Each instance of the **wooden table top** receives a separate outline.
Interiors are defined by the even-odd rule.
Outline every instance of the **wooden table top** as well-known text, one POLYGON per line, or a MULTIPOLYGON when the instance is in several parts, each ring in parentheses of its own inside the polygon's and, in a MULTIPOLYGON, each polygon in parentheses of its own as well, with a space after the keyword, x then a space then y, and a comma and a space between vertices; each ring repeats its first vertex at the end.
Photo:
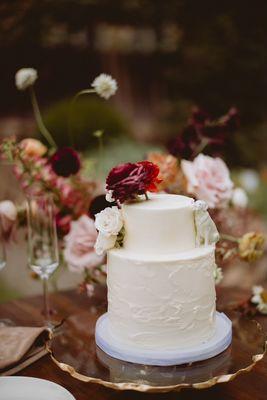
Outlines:
MULTIPOLYGON (((173 392, 165 394, 149 394, 130 391, 120 392, 105 388, 96 384, 83 383, 71 377, 66 373, 60 370, 47 355, 19 373, 19 375, 36 377, 50 380, 61 385, 71 392, 77 400, 108 400, 112 399, 121 400, 134 400, 156 399, 160 400, 169 399, 188 399, 192 400, 196 399, 215 400, 267 400, 267 357, 260 361, 250 373, 246 373, 238 377, 231 382, 224 384, 219 384, 208 389, 198 390, 191 390, 185 389, 178 393, 173 392)), ((23 326, 32 326, 41 325, 42 321, 40 310, 42 303, 42 298, 39 296, 12 301, 8 303, 0 304, 0 318, 8 318, 23 326)), ((63 317, 67 317, 73 314, 86 310, 91 302, 103 305, 105 302, 105 292, 100 290, 97 294, 94 299, 90 299, 84 295, 80 295, 74 291, 62 292, 51 295, 51 302, 58 312, 63 317)), ((220 299, 227 301, 237 298, 240 294, 239 290, 231 289, 220 293, 220 299)), ((257 319, 267 332, 267 317, 259 316, 257 319)))

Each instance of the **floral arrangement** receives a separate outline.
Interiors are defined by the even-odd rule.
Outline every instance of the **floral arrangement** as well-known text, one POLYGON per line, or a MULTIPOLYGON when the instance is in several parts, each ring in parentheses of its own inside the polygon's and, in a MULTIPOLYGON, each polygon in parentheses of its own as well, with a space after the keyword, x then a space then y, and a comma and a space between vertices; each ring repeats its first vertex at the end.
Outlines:
MULTIPOLYGON (((220 240, 216 247, 217 261, 219 265, 225 265, 235 257, 250 263, 259 259, 265 251, 265 235, 260 232, 253 231, 249 232, 240 229, 237 236, 233 235, 230 228, 236 225, 239 217, 242 221, 246 218, 248 203, 248 196, 243 188, 235 186, 228 167, 219 155, 224 147, 229 135, 238 129, 240 122, 237 108, 232 108, 223 116, 217 119, 212 119, 207 113, 195 107, 187 125, 177 137, 167 144, 167 153, 148 153, 147 160, 159 166, 159 177, 162 181, 160 188, 164 192, 188 195, 196 199, 205 201, 220 233, 220 240), (232 218, 232 224, 227 223, 232 218)), ((222 278, 222 268, 218 268, 215 276, 218 283, 222 278)))
MULTIPOLYGON (((56 211, 56 219, 57 229, 62 245, 64 260, 71 271, 84 272, 86 279, 84 288, 89 283, 89 291, 91 282, 99 281, 105 274, 101 267, 105 259, 96 253, 94 247, 97 236, 97 232, 94 224, 93 217, 90 212, 90 207, 97 194, 100 190, 101 184, 85 177, 83 171, 83 158, 73 147, 66 147, 58 148, 52 134, 46 127, 42 118, 34 87, 38 77, 37 71, 32 68, 22 68, 15 74, 15 83, 18 90, 29 92, 34 114, 39 131, 47 144, 33 138, 28 138, 18 142, 13 137, 3 140, 0 146, 1 157, 13 163, 14 167, 14 173, 20 184, 26 196, 43 195, 53 195, 56 211)), ((9 240, 13 235, 17 218, 23 225, 25 222, 25 208, 20 208, 19 212, 13 203, 8 200, 0 203, 0 216, 4 239, 9 240)), ((106 100, 115 94, 117 90, 117 82, 110 76, 106 74, 100 74, 92 83, 91 88, 80 91, 74 96, 70 106, 70 114, 73 104, 79 96, 90 93, 95 93, 106 100)))
MULTIPOLYGON (((43 122, 34 87, 38 77, 37 71, 31 68, 21 68, 14 77, 18 90, 29 92, 36 121, 40 132, 43 136, 46 144, 32 138, 25 139, 18 143, 13 137, 3 141, 0 148, 1 157, 14 162, 14 173, 26 195, 53 194, 56 210, 56 223, 62 246, 62 254, 66 263, 71 271, 83 273, 85 278, 80 288, 91 295, 94 287, 92 284, 105 281, 105 252, 114 247, 119 247, 123 244, 124 231, 121 206, 124 202, 147 198, 147 192, 160 191, 191 196, 196 200, 202 200, 208 205, 211 215, 219 229, 221 238, 216 247, 217 262, 222 265, 234 256, 251 263, 261 257, 265 249, 265 236, 260 232, 243 232, 239 237, 224 229, 228 215, 235 215, 248 209, 248 197, 243 188, 235 186, 227 166, 220 155, 227 139, 239 126, 239 115, 236 109, 232 108, 223 116, 214 120, 205 112, 199 109, 194 109, 187 125, 180 134, 168 144, 166 153, 152 152, 147 155, 147 160, 134 163, 120 164, 111 170, 106 181, 106 200, 95 196, 101 192, 101 184, 84 176, 82 156, 72 147, 57 148, 57 144, 43 122), (99 207, 94 206, 99 202, 99 207)), ((70 109, 79 96, 95 93, 106 100, 115 94, 118 87, 116 81, 108 75, 102 73, 92 82, 91 87, 80 91, 73 98, 70 109)), ((3 237, 7 240, 13 237, 16 220, 22 221, 23 210, 18 211, 11 201, 0 202, 0 214, 3 237)), ((223 277, 222 268, 218 267, 215 272, 215 279, 218 284, 223 277)), ((253 301, 260 305, 265 298, 259 290, 253 301)))

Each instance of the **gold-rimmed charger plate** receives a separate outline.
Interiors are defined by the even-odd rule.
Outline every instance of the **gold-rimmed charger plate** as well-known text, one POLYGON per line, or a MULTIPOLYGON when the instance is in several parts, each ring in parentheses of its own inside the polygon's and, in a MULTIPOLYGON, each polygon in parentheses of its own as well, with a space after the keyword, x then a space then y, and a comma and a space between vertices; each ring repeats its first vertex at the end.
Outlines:
POLYGON ((249 371, 263 358, 266 351, 266 344, 265 335, 259 323, 254 320, 243 317, 236 313, 229 315, 233 324, 233 340, 231 346, 225 351, 219 355, 210 359, 188 365, 166 367, 150 366, 130 363, 118 360, 107 355, 95 345, 94 334, 96 320, 99 316, 99 311, 92 306, 89 312, 85 312, 69 317, 61 327, 59 331, 51 335, 51 339, 47 346, 52 359, 58 367, 80 381, 98 384, 110 388, 118 390, 133 390, 141 392, 162 392, 178 391, 184 388, 204 389, 219 383, 229 382, 241 374, 249 371))

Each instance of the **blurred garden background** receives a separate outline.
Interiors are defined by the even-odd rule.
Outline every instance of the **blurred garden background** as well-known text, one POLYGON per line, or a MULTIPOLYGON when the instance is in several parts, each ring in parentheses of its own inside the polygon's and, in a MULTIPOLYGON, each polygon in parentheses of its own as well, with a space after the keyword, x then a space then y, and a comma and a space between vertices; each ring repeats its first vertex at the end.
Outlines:
MULTIPOLYGON (((103 130, 104 153, 101 171, 103 177, 111 167, 118 163, 143 159, 150 149, 165 149, 171 139, 179 135, 190 117, 193 107, 197 106, 204 110, 215 119, 225 114, 233 106, 239 111, 240 124, 239 129, 228 137, 222 156, 232 171, 232 176, 247 192, 256 217, 266 223, 267 211, 267 1, 256 0, 252 3, 239 0, 234 1, 152 0, 41 0, 0 0, 0 49, 1 53, 0 74, 1 78, 0 115, 0 135, 2 139, 14 135, 19 139, 26 137, 40 138, 35 124, 29 99, 24 92, 18 92, 14 83, 14 77, 17 70, 23 67, 34 67, 38 72, 36 91, 45 122, 59 146, 68 144, 67 117, 71 97, 78 91, 89 86, 94 78, 102 72, 110 74, 117 80, 119 89, 108 103, 96 96, 83 97, 76 103, 72 121, 75 146, 87 160, 87 174, 94 177, 94 161, 98 156, 98 141, 94 134, 95 130, 103 130)), ((8 247, 8 267, 0 272, 0 301, 21 295, 37 293, 40 289, 40 283, 33 280, 27 267, 25 233, 19 232, 15 243, 8 247)), ((1 200, 9 198, 18 203, 23 200, 23 195, 8 163, 2 162, 0 172, 1 185, 0 192, 1 200)), ((74 287, 80 278, 65 271, 59 283, 60 288, 74 287)), ((260 269, 261 278, 267 271, 264 260, 260 269)), ((244 280, 244 286, 252 284, 244 280)))

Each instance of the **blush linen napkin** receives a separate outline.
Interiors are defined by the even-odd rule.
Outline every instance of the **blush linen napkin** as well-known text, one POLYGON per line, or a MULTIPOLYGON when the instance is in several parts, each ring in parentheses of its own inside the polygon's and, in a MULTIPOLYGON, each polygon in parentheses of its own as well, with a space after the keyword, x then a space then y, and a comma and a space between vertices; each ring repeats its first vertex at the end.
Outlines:
POLYGON ((0 327, 0 376, 6 376, 14 374, 36 361, 47 353, 45 345, 46 340, 48 340, 49 334, 48 330, 44 327, 0 327))

